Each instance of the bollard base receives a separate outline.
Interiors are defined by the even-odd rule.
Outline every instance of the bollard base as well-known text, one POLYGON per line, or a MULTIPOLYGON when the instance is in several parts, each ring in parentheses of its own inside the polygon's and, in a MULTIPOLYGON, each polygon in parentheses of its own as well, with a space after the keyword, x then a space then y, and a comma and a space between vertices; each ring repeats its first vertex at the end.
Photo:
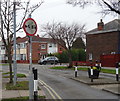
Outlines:
POLYGON ((38 101, 38 91, 34 91, 34 101, 38 101))
POLYGON ((116 81, 119 81, 119 76, 120 75, 116 74, 116 81))
POLYGON ((77 77, 77 71, 75 71, 75 77, 77 77))

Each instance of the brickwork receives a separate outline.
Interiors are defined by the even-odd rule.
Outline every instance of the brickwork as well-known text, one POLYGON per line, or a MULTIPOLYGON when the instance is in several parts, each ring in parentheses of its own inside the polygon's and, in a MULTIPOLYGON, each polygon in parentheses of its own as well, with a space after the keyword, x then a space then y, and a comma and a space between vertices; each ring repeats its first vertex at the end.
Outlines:
POLYGON ((87 48, 86 46, 87 58, 87 62, 89 59, 89 54, 92 53, 93 61, 98 60, 100 60, 100 55, 105 54, 111 54, 111 52, 119 53, 118 52, 118 46, 119 32, 115 31, 117 32, 111 32, 96 34, 89 34, 87 35, 86 44, 87 48))
MULTIPOLYGON (((38 60, 47 54, 48 54, 48 44, 50 43, 54 43, 56 42, 52 39, 46 38, 42 38, 38 36, 34 36, 32 39, 32 58, 33 62, 37 63, 38 60)), ((29 58, 30 60, 29 55, 30 51, 29 53, 30 49, 29 51, 29 41, 27 40, 30 40, 26 37, 22 38, 18 37, 20 38, 17 38, 17 44, 24 43, 26 43, 26 47, 24 49, 26 52, 26 60, 22 61, 24 60, 20 61, 22 60, 17 61, 20 63, 29 63, 29 58)), ((57 48, 57 52, 59 53, 63 51, 64 50, 65 50, 62 46, 58 45, 56 46, 59 46, 55 48, 57 48)))
POLYGON ((32 60, 39 60, 40 58, 39 53, 39 49, 40 45, 39 47, 40 43, 36 42, 33 42, 32 45, 32 58, 33 56, 32 60))

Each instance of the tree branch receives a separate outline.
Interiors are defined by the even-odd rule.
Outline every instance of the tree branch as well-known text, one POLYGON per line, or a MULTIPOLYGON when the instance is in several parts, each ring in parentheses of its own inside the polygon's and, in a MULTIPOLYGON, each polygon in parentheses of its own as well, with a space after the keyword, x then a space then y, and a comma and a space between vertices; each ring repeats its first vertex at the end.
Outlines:
MULTIPOLYGON (((103 1, 105 5, 107 5, 110 10, 119 14, 120 16, 120 11, 118 10, 117 10, 107 3, 106 1, 102 0, 103 1)), ((119 0, 118 4, 120 2, 119 0)))

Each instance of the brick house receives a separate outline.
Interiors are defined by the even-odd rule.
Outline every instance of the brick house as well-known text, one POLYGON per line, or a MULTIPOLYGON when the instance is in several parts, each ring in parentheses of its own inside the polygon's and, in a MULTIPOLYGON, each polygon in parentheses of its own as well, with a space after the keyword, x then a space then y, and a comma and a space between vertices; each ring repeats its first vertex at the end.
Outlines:
MULTIPOLYGON (((42 38, 38 36, 33 36, 32 41, 32 59, 34 63, 38 63, 36 62, 41 58, 47 57, 46 56, 46 55, 52 53, 50 54, 55 53, 61 53, 64 49, 64 48, 56 43, 53 39, 49 38, 42 38)), ((16 47, 17 47, 16 53, 18 62, 29 62, 29 38, 27 37, 22 37, 24 38, 18 37, 17 39, 17 43, 16 47)))
POLYGON ((5 62, 7 60, 6 51, 5 47, 2 41, 0 41, 0 60, 1 62, 5 62))
POLYGON ((86 59, 87 61, 91 60, 93 61, 97 60, 101 61, 100 57, 101 55, 120 54, 120 19, 116 19, 112 21, 105 24, 104 24, 102 20, 97 24, 97 28, 94 29, 88 32, 87 31, 86 38, 86 59))

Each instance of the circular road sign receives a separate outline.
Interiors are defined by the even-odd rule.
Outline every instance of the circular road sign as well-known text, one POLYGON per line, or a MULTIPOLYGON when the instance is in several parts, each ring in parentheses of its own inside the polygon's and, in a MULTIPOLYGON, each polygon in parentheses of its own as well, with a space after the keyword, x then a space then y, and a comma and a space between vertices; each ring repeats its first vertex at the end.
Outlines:
POLYGON ((37 30, 37 25, 34 19, 30 18, 26 19, 23 25, 23 28, 25 32, 28 36, 34 36, 36 34, 37 30))

